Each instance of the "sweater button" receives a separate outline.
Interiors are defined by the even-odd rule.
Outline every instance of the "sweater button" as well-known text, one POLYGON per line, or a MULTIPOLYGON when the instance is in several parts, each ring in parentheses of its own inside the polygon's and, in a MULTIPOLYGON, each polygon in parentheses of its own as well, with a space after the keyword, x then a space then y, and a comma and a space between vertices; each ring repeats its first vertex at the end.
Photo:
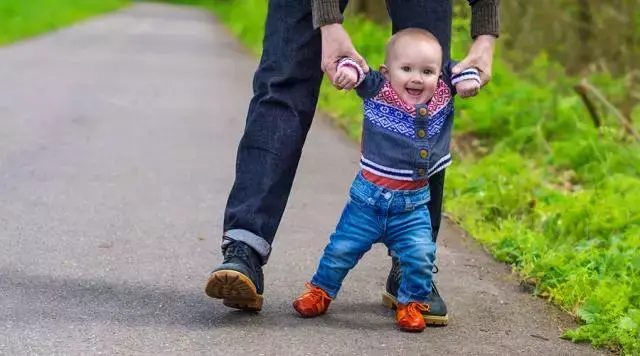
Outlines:
POLYGON ((426 133, 424 129, 419 129, 417 132, 417 134, 420 138, 424 138, 426 135, 426 133))
POLYGON ((428 154, 427 150, 423 149, 421 150, 420 150, 419 154, 422 159, 425 159, 428 155, 428 154))
POLYGON ((419 110, 419 115, 423 117, 426 116, 427 112, 427 109, 423 107, 422 106, 419 110))
POLYGON ((418 175, 420 176, 424 176, 425 172, 426 171, 422 168, 418 169, 418 175))

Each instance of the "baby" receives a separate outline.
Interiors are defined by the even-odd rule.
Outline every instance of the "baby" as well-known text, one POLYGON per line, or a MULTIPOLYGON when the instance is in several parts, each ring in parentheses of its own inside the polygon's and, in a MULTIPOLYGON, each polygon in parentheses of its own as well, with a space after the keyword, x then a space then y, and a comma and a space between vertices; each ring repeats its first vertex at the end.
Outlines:
POLYGON ((379 71, 370 70, 367 74, 350 58, 340 59, 334 83, 340 89, 355 89, 364 102, 364 115, 361 150, 360 169, 350 187, 349 198, 312 279, 306 284, 307 290, 293 302, 293 307, 304 317, 314 317, 325 313, 331 301, 335 299, 346 275, 375 243, 384 243, 394 255, 399 258, 402 278, 397 297, 396 321, 400 329, 407 331, 423 331, 426 325, 421 312, 430 310, 427 302, 431 287, 432 271, 437 247, 432 239, 431 220, 427 204, 430 199, 428 177, 447 167, 451 162, 449 147, 453 117, 453 96, 457 93, 471 93, 480 89, 478 70, 472 68, 454 76, 450 73, 454 63, 442 63, 442 49, 436 38, 427 31, 410 27, 392 36, 387 44, 385 60, 379 71))

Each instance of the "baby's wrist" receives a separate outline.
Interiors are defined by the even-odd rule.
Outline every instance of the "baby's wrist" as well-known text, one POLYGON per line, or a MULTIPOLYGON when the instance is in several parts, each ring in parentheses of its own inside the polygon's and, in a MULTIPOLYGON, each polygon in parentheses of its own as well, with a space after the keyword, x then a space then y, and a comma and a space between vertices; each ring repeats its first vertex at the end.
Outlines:
POLYGON ((358 73, 357 69, 353 67, 348 65, 343 65, 345 66, 341 66, 338 70, 338 72, 348 72, 348 74, 350 74, 356 77, 356 81, 358 78, 358 73))
POLYGON ((337 70, 353 70, 356 75, 356 87, 363 82, 365 75, 363 70, 356 61, 348 57, 343 57, 345 58, 340 59, 338 63, 337 70))

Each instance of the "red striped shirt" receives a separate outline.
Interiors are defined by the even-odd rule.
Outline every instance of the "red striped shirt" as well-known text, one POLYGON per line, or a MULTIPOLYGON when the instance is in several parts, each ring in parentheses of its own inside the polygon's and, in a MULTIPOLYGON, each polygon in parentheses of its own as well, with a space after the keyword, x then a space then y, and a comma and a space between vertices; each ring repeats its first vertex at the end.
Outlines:
POLYGON ((372 183, 385 188, 392 190, 415 190, 424 187, 428 184, 428 179, 413 181, 406 181, 393 179, 379 176, 366 170, 362 170, 362 174, 364 178, 372 183))

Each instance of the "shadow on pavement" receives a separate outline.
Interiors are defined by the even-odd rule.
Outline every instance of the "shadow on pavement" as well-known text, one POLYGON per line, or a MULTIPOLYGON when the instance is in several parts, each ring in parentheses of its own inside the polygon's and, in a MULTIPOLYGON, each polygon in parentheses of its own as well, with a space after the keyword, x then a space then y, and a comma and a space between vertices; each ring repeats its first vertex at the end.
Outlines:
POLYGON ((197 329, 251 327, 272 327, 291 328, 309 325, 335 329, 379 330, 393 328, 393 312, 383 309, 378 303, 353 304, 343 303, 333 305, 329 314, 313 319, 302 319, 291 307, 290 300, 274 296, 267 296, 267 304, 261 313, 247 313, 226 308, 220 301, 208 298, 201 289, 179 290, 168 287, 131 283, 123 283, 43 275, 30 275, 14 271, 0 271, 0 302, 4 307, 0 312, 0 319, 12 325, 59 324, 95 323, 122 324, 129 326, 154 326, 171 325, 197 329))

